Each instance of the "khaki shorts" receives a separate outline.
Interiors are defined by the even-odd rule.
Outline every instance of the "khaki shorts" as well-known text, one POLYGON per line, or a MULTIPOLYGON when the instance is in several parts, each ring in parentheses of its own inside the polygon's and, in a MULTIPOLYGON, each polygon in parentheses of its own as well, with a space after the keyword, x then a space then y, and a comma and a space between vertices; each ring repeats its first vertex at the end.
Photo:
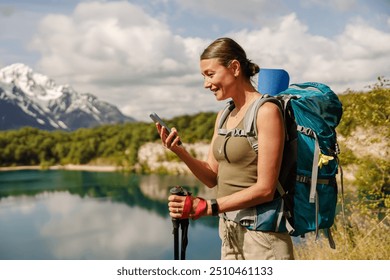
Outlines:
POLYGON ((293 246, 291 238, 288 233, 262 232, 249 230, 242 226, 234 222, 220 218, 219 225, 219 235, 222 241, 221 256, 221 260, 290 260, 294 259, 293 250, 293 246))

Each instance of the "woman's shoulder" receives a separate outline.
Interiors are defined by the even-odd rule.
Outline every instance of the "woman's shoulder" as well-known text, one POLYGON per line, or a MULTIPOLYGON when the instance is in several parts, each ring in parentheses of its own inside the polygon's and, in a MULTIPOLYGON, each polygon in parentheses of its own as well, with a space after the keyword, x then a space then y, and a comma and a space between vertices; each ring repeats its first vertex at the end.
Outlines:
POLYGON ((273 121, 271 120, 282 118, 282 114, 281 109, 278 105, 272 102, 266 102, 259 108, 258 112, 257 117, 258 122, 259 120, 266 121, 273 121))
POLYGON ((269 112, 280 111, 280 106, 279 106, 274 102, 276 101, 271 100, 267 100, 262 104, 261 105, 259 109, 259 113, 260 111, 265 112, 269 112))

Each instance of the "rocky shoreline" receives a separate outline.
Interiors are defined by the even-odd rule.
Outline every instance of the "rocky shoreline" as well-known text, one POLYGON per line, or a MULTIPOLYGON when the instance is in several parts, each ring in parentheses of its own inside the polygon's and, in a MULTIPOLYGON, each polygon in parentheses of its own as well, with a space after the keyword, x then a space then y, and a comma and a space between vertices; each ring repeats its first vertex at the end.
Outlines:
MULTIPOLYGON (((164 147, 159 143, 146 143, 139 149, 138 156, 138 160, 139 168, 147 167, 151 173, 157 173, 164 172, 177 175, 187 174, 191 173, 187 166, 172 152, 164 147)), ((200 142, 200 143, 189 144, 185 144, 186 149, 190 153, 195 157, 201 160, 207 160, 207 157, 209 148, 209 144, 200 142)))
MULTIPOLYGON (((139 149, 138 156, 138 163, 135 169, 147 168, 149 172, 154 173, 166 172, 166 173, 178 175, 179 174, 190 174, 190 171, 186 165, 182 162, 171 152, 158 143, 146 143, 139 149)), ((40 166, 18 166, 0 167, 0 171, 32 170, 69 170, 82 171, 105 172, 114 172, 123 170, 123 168, 119 166, 109 165, 84 165, 68 164, 66 165, 57 165, 44 167, 40 166)), ((197 143, 193 144, 185 144, 188 151, 201 160, 206 160, 209 146, 207 143, 197 143)))
POLYGON ((89 165, 78 165, 70 164, 68 165, 58 165, 45 167, 39 166, 18 166, 4 167, 0 167, 0 171, 6 171, 27 170, 71 170, 84 171, 105 172, 112 172, 121 170, 118 167, 106 165, 107 166, 89 165))

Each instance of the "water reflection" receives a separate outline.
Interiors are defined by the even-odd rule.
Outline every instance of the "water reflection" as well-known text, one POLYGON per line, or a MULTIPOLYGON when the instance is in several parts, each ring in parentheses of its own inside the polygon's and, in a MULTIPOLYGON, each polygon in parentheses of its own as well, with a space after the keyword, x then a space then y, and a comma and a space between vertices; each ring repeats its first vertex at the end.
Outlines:
MULTIPOLYGON (((66 171, 12 171, 14 172, 0 172, 0 259, 172 259, 173 247, 172 224, 167 212, 166 199, 170 186, 178 184, 187 186, 196 194, 201 194, 205 197, 213 195, 203 189, 192 177, 162 176, 139 176, 116 173, 105 173, 66 171)), ((205 218, 191 223, 189 234, 188 259, 218 259, 220 244, 216 226, 217 222, 215 218, 205 218)))

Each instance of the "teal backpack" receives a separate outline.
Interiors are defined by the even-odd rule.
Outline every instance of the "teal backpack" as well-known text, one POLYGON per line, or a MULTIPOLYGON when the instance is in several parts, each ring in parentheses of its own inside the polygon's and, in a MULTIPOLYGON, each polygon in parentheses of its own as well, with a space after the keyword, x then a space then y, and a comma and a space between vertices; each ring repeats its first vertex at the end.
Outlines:
MULTIPOLYGON (((272 102, 278 105, 283 112, 286 131, 286 136, 283 159, 275 200, 250 209, 241 210, 233 215, 233 219, 252 230, 275 231, 288 231, 291 236, 302 236, 306 233, 315 231, 318 238, 319 229, 324 229, 331 247, 336 248, 329 229, 334 224, 338 191, 336 176, 339 166, 338 158, 339 150, 335 129, 339 123, 342 115, 342 105, 337 96, 326 84, 309 82, 300 84, 293 84, 285 90, 273 96, 264 95, 255 101, 248 110, 244 119, 244 130, 234 134, 247 138, 252 147, 257 151, 257 137, 256 118, 259 107, 266 102, 272 102)), ((218 133, 222 135, 228 133, 221 127, 235 104, 231 104, 225 108, 221 116, 218 133)))

